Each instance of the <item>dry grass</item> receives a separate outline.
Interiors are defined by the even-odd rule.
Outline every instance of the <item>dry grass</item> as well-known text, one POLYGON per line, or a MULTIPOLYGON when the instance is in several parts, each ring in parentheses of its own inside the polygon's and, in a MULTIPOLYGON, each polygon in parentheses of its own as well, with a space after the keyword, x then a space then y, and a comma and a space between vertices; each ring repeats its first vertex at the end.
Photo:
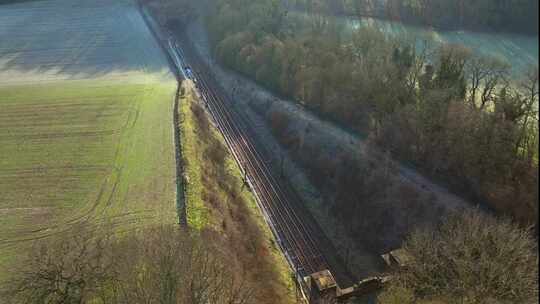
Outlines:
POLYGON ((241 172, 228 151, 222 137, 208 119, 207 115, 197 100, 189 84, 182 84, 187 94, 180 100, 181 134, 185 171, 188 176, 187 193, 187 212, 188 224, 197 229, 210 230, 214 236, 213 240, 230 256, 230 265, 248 278, 252 287, 259 290, 252 303, 291 303, 294 294, 289 276, 289 270, 283 256, 277 247, 251 192, 243 185, 241 172))

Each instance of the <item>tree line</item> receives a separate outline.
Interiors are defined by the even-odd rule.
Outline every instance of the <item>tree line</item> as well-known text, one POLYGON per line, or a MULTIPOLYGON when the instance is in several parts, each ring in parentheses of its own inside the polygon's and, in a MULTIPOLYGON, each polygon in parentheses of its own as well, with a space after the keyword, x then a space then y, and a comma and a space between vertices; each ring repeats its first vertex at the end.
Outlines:
POLYGON ((67 233, 36 242, 33 247, 23 259, 24 266, 13 271, 8 282, 0 287, 0 296, 7 303, 111 303, 148 303, 191 304, 198 303, 247 304, 256 290, 247 287, 247 281, 227 264, 228 257, 218 248, 214 248, 211 232, 196 235, 172 226, 163 226, 145 229, 125 235, 120 235, 109 228, 98 228, 80 224, 67 233))
POLYGON ((388 0, 386 3, 385 12, 386 16, 396 20, 403 20, 444 29, 459 29, 463 28, 474 29, 521 33, 538 35, 538 0, 466 0, 410 0, 406 1, 396 0, 388 0))
POLYGON ((371 16, 437 28, 445 30, 466 29, 520 33, 532 35, 538 35, 538 0, 532 0, 404 0, 337 0, 290 0, 285 2, 293 9, 309 11, 321 6, 326 7, 328 12, 333 15, 364 16, 371 16))
POLYGON ((533 67, 517 80, 510 74, 511 66, 495 58, 478 55, 459 45, 424 46, 420 49, 414 39, 389 37, 374 28, 360 28, 354 31, 351 39, 344 39, 336 25, 320 11, 313 11, 306 22, 300 23, 289 17, 288 10, 280 1, 215 0, 208 13, 207 24, 215 55, 223 64, 253 79, 282 96, 288 97, 325 118, 367 135, 377 144, 401 159, 412 163, 429 175, 443 179, 456 189, 468 195, 477 202, 485 202, 494 209, 502 213, 510 214, 524 223, 534 222, 538 206, 538 67, 533 67))

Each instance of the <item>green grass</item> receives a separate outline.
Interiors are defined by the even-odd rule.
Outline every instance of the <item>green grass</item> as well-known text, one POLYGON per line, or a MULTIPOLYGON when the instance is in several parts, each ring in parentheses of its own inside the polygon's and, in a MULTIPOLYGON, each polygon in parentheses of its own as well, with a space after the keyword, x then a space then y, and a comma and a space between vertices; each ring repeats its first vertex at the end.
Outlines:
POLYGON ((50 83, 46 85, 31 83, 27 85, 0 87, 0 194, 0 267, 14 267, 18 256, 31 245, 30 241, 61 233, 74 224, 82 222, 93 224, 110 222, 120 231, 126 231, 154 223, 177 223, 175 196, 175 168, 172 120, 173 99, 176 85, 173 77, 166 79, 148 79, 128 83, 99 80, 90 80, 50 83))
MULTIPOLYGON (((203 152, 211 139, 210 137, 201 137, 199 133, 201 132, 191 108, 193 97, 191 93, 182 95, 179 101, 179 109, 181 142, 184 174, 186 177, 186 194, 185 198, 187 221, 189 227, 200 230, 207 226, 209 222, 208 213, 208 209, 205 205, 203 198, 204 188, 202 182, 202 176, 204 161, 203 152)), ((212 136, 217 136, 215 130, 212 130, 212 136)), ((186 88, 185 83, 182 87, 186 88)))

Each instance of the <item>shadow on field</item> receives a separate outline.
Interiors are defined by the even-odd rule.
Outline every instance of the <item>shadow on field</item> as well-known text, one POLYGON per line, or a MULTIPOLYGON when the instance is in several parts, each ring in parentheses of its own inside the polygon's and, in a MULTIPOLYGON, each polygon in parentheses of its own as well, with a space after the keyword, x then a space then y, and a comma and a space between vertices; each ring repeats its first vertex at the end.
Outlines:
POLYGON ((165 58, 136 8, 132 2, 122 0, 113 2, 102 0, 95 1, 81 0, 54 0, 42 1, 22 0, 12 1, 0 0, 2 5, 0 12, 0 39, 3 43, 0 47, 0 78, 9 81, 21 73, 37 74, 45 79, 62 75, 71 78, 87 78, 101 76, 111 73, 122 73, 135 71, 144 72, 161 72, 168 67, 165 58))

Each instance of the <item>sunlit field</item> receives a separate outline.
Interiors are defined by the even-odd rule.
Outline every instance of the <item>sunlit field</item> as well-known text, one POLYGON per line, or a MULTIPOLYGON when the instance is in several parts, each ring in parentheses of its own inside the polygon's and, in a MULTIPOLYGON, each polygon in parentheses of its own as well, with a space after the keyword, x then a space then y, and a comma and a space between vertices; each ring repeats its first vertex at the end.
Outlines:
POLYGON ((175 169, 172 113, 176 82, 168 67, 166 59, 135 7, 130 1, 109 1, 53 0, 0 5, 0 126, 0 244, 0 280, 3 267, 14 267, 17 259, 34 240, 60 233, 81 222, 93 225, 109 223, 119 231, 126 231, 154 223, 169 223, 177 221, 175 195, 175 169))
MULTIPOLYGON (((404 24, 400 22, 364 17, 359 19, 348 17, 327 17, 336 19, 337 24, 341 26, 346 37, 349 36, 352 29, 357 29, 361 27, 368 27, 375 28, 390 36, 406 40, 415 40, 417 45, 418 49, 422 49, 427 43, 431 48, 435 48, 444 43, 458 44, 466 46, 478 54, 493 56, 498 58, 510 64, 514 75, 518 77, 532 66, 538 66, 538 37, 517 34, 495 33, 476 32, 464 30, 458 31, 441 31, 418 26, 404 24)), ((302 19, 307 16, 302 13, 295 12, 290 15, 302 19)))

